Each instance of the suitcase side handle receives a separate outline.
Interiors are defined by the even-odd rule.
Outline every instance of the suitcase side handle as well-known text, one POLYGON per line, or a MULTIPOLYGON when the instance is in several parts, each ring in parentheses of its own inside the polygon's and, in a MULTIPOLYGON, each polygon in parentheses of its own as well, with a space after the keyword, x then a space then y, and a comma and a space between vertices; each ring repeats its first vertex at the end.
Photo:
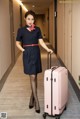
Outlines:
POLYGON ((51 70, 54 70, 58 68, 60 66, 53 66, 52 65, 51 70))
POLYGON ((52 69, 53 70, 59 67, 59 65, 60 64, 56 63, 57 65, 51 67, 51 53, 49 52, 47 56, 47 69, 52 69))

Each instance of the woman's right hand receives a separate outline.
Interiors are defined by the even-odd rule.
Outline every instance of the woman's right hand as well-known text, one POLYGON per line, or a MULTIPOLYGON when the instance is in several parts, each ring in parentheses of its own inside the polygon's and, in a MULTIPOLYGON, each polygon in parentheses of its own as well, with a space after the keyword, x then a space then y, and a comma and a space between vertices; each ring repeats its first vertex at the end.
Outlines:
POLYGON ((48 48, 47 52, 52 54, 53 52, 53 50, 48 48))
POLYGON ((22 49, 22 52, 26 51, 24 50, 26 49, 22 49))

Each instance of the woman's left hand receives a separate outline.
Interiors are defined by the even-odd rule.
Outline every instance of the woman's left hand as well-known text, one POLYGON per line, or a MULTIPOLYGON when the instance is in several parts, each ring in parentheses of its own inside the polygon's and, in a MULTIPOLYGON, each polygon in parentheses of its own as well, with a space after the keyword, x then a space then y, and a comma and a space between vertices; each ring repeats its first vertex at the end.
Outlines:
POLYGON ((53 52, 53 50, 51 49, 49 49, 46 51, 52 54, 53 52))

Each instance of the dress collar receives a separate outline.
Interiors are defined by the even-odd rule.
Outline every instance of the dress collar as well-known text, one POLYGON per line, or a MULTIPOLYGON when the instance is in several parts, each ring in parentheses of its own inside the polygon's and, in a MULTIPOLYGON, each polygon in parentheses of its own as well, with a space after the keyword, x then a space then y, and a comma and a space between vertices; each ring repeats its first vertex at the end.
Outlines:
POLYGON ((25 28, 26 26, 26 30, 28 27, 30 31, 33 31, 35 28, 35 24, 34 24, 31 26, 30 26, 26 24, 25 28))
POLYGON ((25 25, 26 28, 31 27, 29 25, 25 25))

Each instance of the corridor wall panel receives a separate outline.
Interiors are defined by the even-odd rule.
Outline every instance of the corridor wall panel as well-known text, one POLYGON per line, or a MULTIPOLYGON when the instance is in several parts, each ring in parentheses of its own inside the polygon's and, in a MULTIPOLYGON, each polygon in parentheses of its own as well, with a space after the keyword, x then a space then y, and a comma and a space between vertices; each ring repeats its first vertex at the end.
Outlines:
POLYGON ((22 26, 26 26, 24 25, 26 24, 24 19, 26 11, 25 13, 24 9, 22 9, 22 26))
POLYGON ((71 72, 71 59, 72 55, 71 57, 72 52, 71 48, 72 50, 72 43, 71 45, 72 37, 71 39, 72 36, 71 31, 72 25, 71 21, 72 23, 71 19, 72 21, 72 9, 71 5, 72 7, 71 3, 65 3, 64 6, 64 62, 69 71, 71 72))
POLYGON ((45 30, 45 36, 49 41, 49 13, 48 12, 50 11, 46 10, 45 13, 45 21, 44 22, 45 28, 44 32, 45 30))
MULTIPOLYGON (((18 28, 22 27, 20 25, 21 20, 20 22, 21 18, 20 20, 20 5, 16 2, 18 1, 13 0, 13 9, 14 23, 14 39, 16 42, 16 37, 18 28)), ((25 14, 25 12, 22 7, 22 26, 26 25, 25 24, 24 16, 25 14)), ((15 44, 15 58, 17 56, 19 52, 20 52, 16 46, 15 44)))
POLYGON ((71 3, 67 3, 64 1, 65 2, 60 2, 60 0, 58 0, 58 9, 56 10, 58 10, 57 14, 58 12, 57 19, 57 32, 58 30, 57 35, 57 46, 58 52, 57 52, 59 56, 71 73, 71 46, 72 48, 71 43, 71 3))
POLYGON ((0 0, 0 80, 4 74, 7 70, 11 63, 11 46, 10 31, 10 22, 9 7, 9 0, 0 0))
POLYGON ((80 62, 79 64, 80 60, 80 2, 79 0, 73 1, 73 0, 69 2, 69 1, 64 0, 63 2, 60 2, 60 0, 58 0, 58 8, 57 23, 57 42, 58 54, 61 59, 72 75, 78 87, 80 88, 79 84, 80 70, 80 62))
POLYGON ((64 2, 63 4, 58 1, 60 0, 58 0, 57 7, 57 53, 64 63, 64 2))
MULTIPOLYGON (((1 79, 1 55, 0 56, 0 81, 1 79)), ((0 54, 1 54, 1 50, 0 49, 0 54)), ((1 48, 1 44, 0 42, 0 46, 1 48)))
MULTIPOLYGON (((20 5, 16 2, 18 1, 13 0, 13 15, 14 21, 13 19, 14 29, 14 43, 16 40, 17 31, 20 26, 20 5)), ((15 50, 14 48, 15 52, 15 58, 19 52, 18 48, 16 46, 16 42, 15 44, 15 50)))
POLYGON ((48 26, 49 28, 48 23, 48 9, 47 11, 46 9, 45 14, 37 15, 36 18, 36 25, 41 28, 41 31, 44 39, 44 33, 45 35, 46 40, 45 38, 46 41, 48 38, 48 34, 49 36, 48 31, 48 26))
POLYGON ((80 88, 79 83, 78 85, 78 81, 80 74, 80 1, 77 2, 76 0, 76 2, 72 4, 72 74, 79 88, 80 88))
POLYGON ((44 22, 43 15, 37 15, 36 20, 36 24, 39 28, 40 27, 42 34, 42 36, 45 32, 44 31, 45 26, 44 28, 44 24, 43 20, 44 22))
POLYGON ((53 47, 54 49, 55 47, 55 39, 53 38, 55 38, 54 34, 55 36, 54 31, 54 3, 53 1, 50 5, 49 10, 49 40, 51 44, 53 47))

